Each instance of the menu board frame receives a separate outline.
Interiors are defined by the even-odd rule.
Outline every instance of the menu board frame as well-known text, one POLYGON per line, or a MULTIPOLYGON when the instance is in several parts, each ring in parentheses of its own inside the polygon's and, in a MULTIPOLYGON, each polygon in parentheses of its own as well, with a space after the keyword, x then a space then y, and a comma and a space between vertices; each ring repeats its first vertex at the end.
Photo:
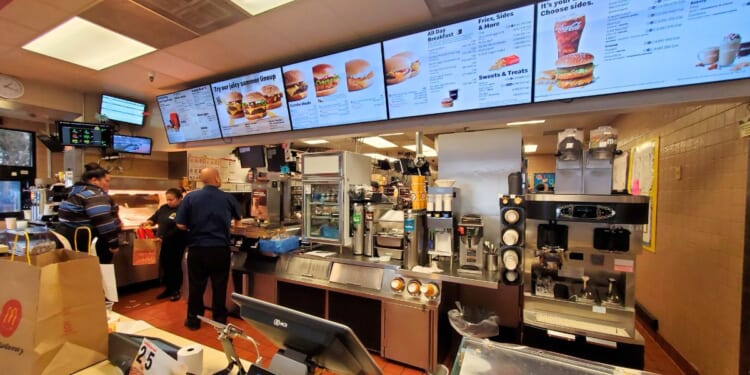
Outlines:
MULTIPOLYGON (((169 128, 175 126, 171 124, 167 125, 165 112, 159 100, 159 98, 176 94, 187 91, 194 90, 200 88, 207 88, 210 94, 211 92, 211 88, 210 84, 203 84, 205 85, 200 85, 156 96, 156 103, 160 111, 162 122, 162 127, 164 128, 168 143, 171 144, 177 144, 181 143, 205 141, 209 140, 222 139, 223 137, 221 131, 220 124, 218 120, 218 115, 216 112, 216 106, 213 97, 211 97, 212 109, 216 117, 216 121, 215 125, 218 135, 217 137, 194 139, 182 141, 177 141, 173 142, 169 136, 169 128)), ((171 121, 180 122, 179 115, 173 116, 169 115, 171 121), (173 120, 172 117, 175 117, 173 120)))
POLYGON ((383 56, 382 42, 378 41, 351 48, 340 49, 323 55, 282 65, 287 103, 292 124, 292 131, 298 131, 350 125, 372 122, 385 121, 389 119, 383 68, 383 56), (299 113, 303 106, 315 106, 307 110, 308 115, 320 118, 323 106, 329 112, 325 115, 336 118, 336 111, 354 111, 378 99, 382 108, 382 117, 356 119, 351 122, 333 122, 320 125, 306 126, 300 124, 299 113), (377 60, 366 55, 366 49, 372 49, 371 53, 377 53, 377 60), (374 90, 378 90, 376 95, 381 95, 381 100, 371 95, 374 90))

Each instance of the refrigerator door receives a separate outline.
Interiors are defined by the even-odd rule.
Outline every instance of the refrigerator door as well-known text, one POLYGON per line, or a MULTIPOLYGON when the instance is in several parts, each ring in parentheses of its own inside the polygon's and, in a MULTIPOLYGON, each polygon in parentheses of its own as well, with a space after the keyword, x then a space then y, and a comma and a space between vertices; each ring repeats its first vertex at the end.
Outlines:
POLYGON ((303 200, 304 206, 303 210, 304 222, 303 229, 305 237, 312 242, 332 244, 343 244, 344 232, 344 227, 343 223, 344 217, 343 208, 345 192, 342 189, 342 181, 339 177, 334 179, 303 180, 303 200))

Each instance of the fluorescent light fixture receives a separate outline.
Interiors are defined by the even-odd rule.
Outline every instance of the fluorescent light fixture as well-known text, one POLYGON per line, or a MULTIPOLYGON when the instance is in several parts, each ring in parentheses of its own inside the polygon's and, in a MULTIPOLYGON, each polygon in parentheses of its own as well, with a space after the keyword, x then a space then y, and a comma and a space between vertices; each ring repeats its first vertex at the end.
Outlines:
POLYGON ((377 153, 366 153, 362 155, 368 156, 372 158, 377 160, 381 160, 385 159, 389 161, 395 161, 399 159, 392 157, 391 157, 377 153))
POLYGON ((328 141, 323 139, 314 139, 310 140, 303 140, 304 143, 312 145, 323 144, 328 143, 328 141))
POLYGON ((385 139, 378 136, 368 137, 360 138, 360 141, 375 148, 391 148, 398 147, 397 145, 385 139))
POLYGON ((398 133, 391 133, 381 134, 377 136, 383 137, 390 136, 395 136, 402 135, 405 133, 401 132, 396 132, 398 133))
POLYGON ((545 123, 546 120, 542 120, 544 119, 540 120, 532 120, 524 121, 510 122, 506 123, 506 125, 511 126, 528 125, 533 124, 538 124, 545 123))
POLYGON ((536 144, 525 144, 524 147, 524 153, 533 153, 537 151, 538 145, 536 144))
POLYGON ((23 46, 24 49, 75 64, 98 71, 131 59, 138 57, 156 50, 155 48, 78 17, 74 17, 23 46))
MULTIPOLYGON (((423 144, 422 149, 423 155, 427 157, 436 157, 437 155, 437 151, 432 148, 428 146, 424 145, 423 144)), ((406 145, 402 147, 411 151, 416 152, 416 145, 406 145)))
POLYGON ((290 2, 294 0, 232 0, 233 4, 234 3, 252 15, 256 15, 285 4, 290 2))

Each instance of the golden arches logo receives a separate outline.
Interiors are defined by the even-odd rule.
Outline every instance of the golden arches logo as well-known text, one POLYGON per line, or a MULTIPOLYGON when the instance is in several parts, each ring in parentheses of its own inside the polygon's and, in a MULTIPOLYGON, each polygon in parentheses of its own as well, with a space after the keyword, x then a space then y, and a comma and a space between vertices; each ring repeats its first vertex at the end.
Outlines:
POLYGON ((0 335, 7 337, 11 336, 19 326, 22 316, 22 308, 21 304, 18 300, 12 299, 6 302, 0 311, 0 335))

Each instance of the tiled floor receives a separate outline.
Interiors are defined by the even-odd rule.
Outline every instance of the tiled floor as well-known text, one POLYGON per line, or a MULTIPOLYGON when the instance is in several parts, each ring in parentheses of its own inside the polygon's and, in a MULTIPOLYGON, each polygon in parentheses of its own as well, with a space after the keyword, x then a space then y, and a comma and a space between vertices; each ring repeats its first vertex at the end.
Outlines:
MULTIPOLYGON (((133 319, 145 321, 156 327, 221 351, 219 342, 216 338, 216 331, 211 327, 205 324, 197 331, 188 330, 183 325, 186 312, 186 298, 173 303, 168 300, 156 300, 155 297, 162 289, 156 288, 121 297, 120 301, 115 305, 114 310, 133 319)), ((643 334, 646 341, 645 370, 663 374, 683 374, 660 347, 655 342, 650 336, 643 334)), ((229 322, 240 327, 250 336, 258 340, 263 366, 268 366, 273 355, 277 348, 241 319, 229 317, 229 322)), ((383 370, 384 374, 393 375, 414 375, 425 374, 421 370, 387 360, 373 353, 373 358, 383 370)), ((257 357, 253 345, 246 341, 238 339, 233 342, 240 357, 250 361, 255 361, 257 357)), ((206 315, 210 317, 208 309, 206 315)))

